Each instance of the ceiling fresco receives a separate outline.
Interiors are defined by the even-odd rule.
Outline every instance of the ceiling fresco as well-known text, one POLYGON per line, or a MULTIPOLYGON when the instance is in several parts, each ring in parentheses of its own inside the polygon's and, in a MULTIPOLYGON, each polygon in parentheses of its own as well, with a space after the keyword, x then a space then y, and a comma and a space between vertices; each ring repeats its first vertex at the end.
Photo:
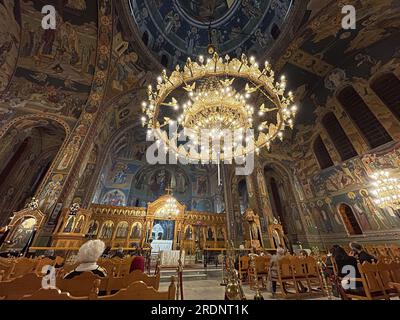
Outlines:
POLYGON ((169 0, 130 0, 130 4, 132 15, 143 40, 164 67, 171 67, 179 63, 184 63, 187 58, 206 53, 207 46, 211 43, 215 45, 220 55, 229 54, 233 56, 239 56, 243 52, 256 55, 261 51, 265 52, 278 37, 292 5, 292 0, 274 0, 270 1, 252 0, 241 1, 233 0, 220 0, 216 1, 202 0, 191 1, 169 0))
POLYGON ((22 26, 20 44, 18 52, 16 68, 13 72, 13 78, 9 86, 9 90, 0 98, 0 107, 7 108, 7 115, 14 113, 27 104, 34 110, 48 112, 74 119, 78 119, 87 100, 91 88, 96 61, 97 39, 97 3, 89 0, 31 1, 21 0, 20 4, 21 26, 22 26), (40 26, 43 16, 41 12, 42 7, 49 4, 54 5, 57 11, 57 28, 45 30, 40 26))
POLYGON ((393 0, 369 0, 361 1, 355 0, 350 2, 356 6, 357 12, 357 30, 344 30, 341 25, 342 14, 340 8, 331 4, 325 8, 300 31, 298 37, 277 63, 277 68, 279 72, 286 75, 289 89, 294 91, 301 105, 296 121, 298 130, 305 125, 312 125, 316 118, 315 110, 319 106, 324 106, 329 96, 333 95, 337 88, 342 84, 354 78, 367 78, 372 74, 376 72, 379 67, 393 57, 399 56, 400 44, 399 38, 400 30, 400 2, 393 0))

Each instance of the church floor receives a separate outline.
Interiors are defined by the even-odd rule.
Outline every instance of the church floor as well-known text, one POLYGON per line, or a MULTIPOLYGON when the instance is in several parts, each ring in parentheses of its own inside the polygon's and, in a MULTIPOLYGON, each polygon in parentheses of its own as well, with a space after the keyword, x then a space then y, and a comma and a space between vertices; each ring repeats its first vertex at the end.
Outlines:
MULTIPOLYGON (((223 300, 224 298, 225 287, 221 286, 221 278, 212 278, 214 279, 200 280, 184 281, 184 300, 223 300)), ((245 295, 248 300, 253 300, 254 298, 255 291, 249 289, 249 285, 243 286, 245 295)), ((168 289, 169 283, 161 282, 159 290, 161 291, 165 291, 168 289)), ((272 298, 270 293, 264 291, 262 294, 265 300, 277 300, 272 298)), ((316 298, 312 298, 312 300, 329 300, 324 297, 318 297, 316 298)))

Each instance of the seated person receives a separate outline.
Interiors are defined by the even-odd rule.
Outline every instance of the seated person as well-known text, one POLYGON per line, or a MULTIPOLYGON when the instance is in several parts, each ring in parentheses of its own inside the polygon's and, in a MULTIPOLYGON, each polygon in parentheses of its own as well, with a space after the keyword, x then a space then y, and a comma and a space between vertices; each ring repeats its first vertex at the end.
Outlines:
POLYGON ((113 258, 117 257, 120 258, 124 258, 125 254, 124 255, 124 251, 122 247, 118 247, 118 248, 114 255, 113 254, 113 258))
POLYGON ((139 270, 144 273, 145 265, 145 260, 143 256, 138 256, 134 257, 131 263, 130 269, 130 273, 134 271, 135 270, 139 270))
POLYGON ((64 279, 71 279, 85 272, 90 272, 100 277, 107 277, 107 273, 105 269, 101 267, 97 264, 98 259, 100 258, 105 248, 104 242, 100 240, 90 240, 83 244, 80 248, 78 252, 77 258, 77 262, 80 263, 76 268, 64 276, 64 279))
POLYGON ((349 245, 351 250, 352 250, 351 255, 354 256, 362 265, 365 261, 366 262, 372 263, 377 261, 377 259, 365 251, 361 245, 359 243, 355 242, 351 242, 349 245))
POLYGON ((353 267, 355 272, 355 278, 361 279, 360 273, 358 269, 358 263, 356 258, 347 254, 345 250, 341 246, 337 246, 334 250, 332 255, 337 265, 338 271, 338 276, 342 279, 341 284, 342 287, 346 292, 359 293, 363 292, 363 286, 361 281, 355 281, 355 288, 351 288, 347 289, 346 287, 349 283, 347 277, 349 277, 349 268, 353 267))

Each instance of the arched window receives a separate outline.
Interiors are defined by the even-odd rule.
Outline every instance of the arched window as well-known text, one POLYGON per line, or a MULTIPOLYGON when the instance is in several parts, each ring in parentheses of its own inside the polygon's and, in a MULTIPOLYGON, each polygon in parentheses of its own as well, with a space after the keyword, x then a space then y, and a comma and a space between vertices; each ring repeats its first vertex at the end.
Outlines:
POLYGON ((168 59, 169 61, 167 54, 166 56, 165 54, 161 56, 161 61, 162 67, 163 65, 166 69, 168 66, 168 59))
POLYGON ((352 86, 346 86, 338 95, 338 99, 346 112, 359 129, 371 148, 374 148, 392 141, 391 137, 368 107, 361 97, 352 86))
POLYGON ((371 85, 372 90, 376 93, 376 95, 380 98, 396 117, 400 120, 400 80, 397 76, 392 73, 388 73, 381 76, 374 81, 371 85))
POLYGON ((362 230, 358 222, 352 209, 349 205, 345 204, 341 204, 339 207, 339 212, 341 215, 346 229, 350 235, 358 235, 362 234, 362 230))
POLYGON ((327 113, 322 120, 322 123, 329 136, 340 156, 342 161, 344 161, 357 156, 357 153, 349 139, 343 129, 336 117, 333 113, 327 113))
POLYGON ((243 179, 238 183, 238 190, 239 196, 240 208, 241 214, 244 214, 246 210, 248 207, 247 187, 246 181, 247 180, 243 179))
POLYGON ((325 169, 334 165, 334 164, 328 151, 321 137, 319 136, 318 136, 314 143, 314 152, 319 164, 321 169, 325 169))

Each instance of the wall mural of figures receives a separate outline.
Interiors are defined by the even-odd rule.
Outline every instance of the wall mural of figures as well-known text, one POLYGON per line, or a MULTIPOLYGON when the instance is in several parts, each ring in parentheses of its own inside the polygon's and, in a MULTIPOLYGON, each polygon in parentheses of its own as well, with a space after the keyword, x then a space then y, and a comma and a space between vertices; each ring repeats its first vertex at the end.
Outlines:
POLYGON ((6 89, 13 74, 17 63, 19 46, 21 42, 20 35, 20 30, 21 28, 20 23, 19 0, 12 1, 2 0, 0 3, 0 71, 0 94, 6 89))
MULTIPOLYGON (((399 212, 389 208, 383 209, 379 208, 374 202, 372 181, 371 175, 375 172, 381 170, 387 170, 396 176, 400 166, 399 160, 400 150, 400 143, 393 142, 383 147, 377 148, 374 152, 363 155, 345 162, 339 165, 325 170, 312 178, 314 191, 317 196, 326 198, 311 198, 311 202, 305 201, 308 205, 315 206, 312 211, 314 219, 324 233, 342 233, 346 230, 339 212, 338 207, 341 203, 346 203, 352 208, 356 218, 363 232, 367 232, 382 231, 396 229, 400 227, 400 217, 399 212)), ((307 209, 305 214, 308 215, 307 209)))
POLYGON ((90 85, 94 74, 97 40, 97 13, 96 6, 90 6, 90 11, 87 11, 86 2, 81 0, 79 5, 75 1, 66 4, 66 10, 59 10, 58 13, 62 13, 57 16, 57 23, 58 27, 54 30, 50 29, 44 30, 41 26, 41 20, 43 16, 41 13, 41 6, 30 2, 23 2, 22 7, 23 13, 22 18, 23 24, 21 57, 19 63, 21 67, 50 75, 54 77, 74 82, 90 85), (69 8, 78 10, 68 10, 69 8))
MULTIPOLYGON (((23 100, 34 102, 35 108, 70 117, 79 118, 83 106, 87 100, 90 92, 95 68, 97 48, 97 9, 96 5, 87 6, 85 1, 71 1, 63 0, 64 4, 57 4, 57 28, 44 30, 41 25, 43 15, 41 11, 44 2, 21 1, 21 15, 22 35, 17 68, 10 85, 10 89, 2 100, 17 106, 23 100)), ((7 30, 13 30, 12 24, 10 21, 7 25, 7 30)), ((0 71, 1 75, 6 74, 0 71)))
POLYGON ((101 204, 104 204, 114 206, 126 206, 126 196, 121 190, 115 189, 107 192, 106 192, 102 198, 101 204))

